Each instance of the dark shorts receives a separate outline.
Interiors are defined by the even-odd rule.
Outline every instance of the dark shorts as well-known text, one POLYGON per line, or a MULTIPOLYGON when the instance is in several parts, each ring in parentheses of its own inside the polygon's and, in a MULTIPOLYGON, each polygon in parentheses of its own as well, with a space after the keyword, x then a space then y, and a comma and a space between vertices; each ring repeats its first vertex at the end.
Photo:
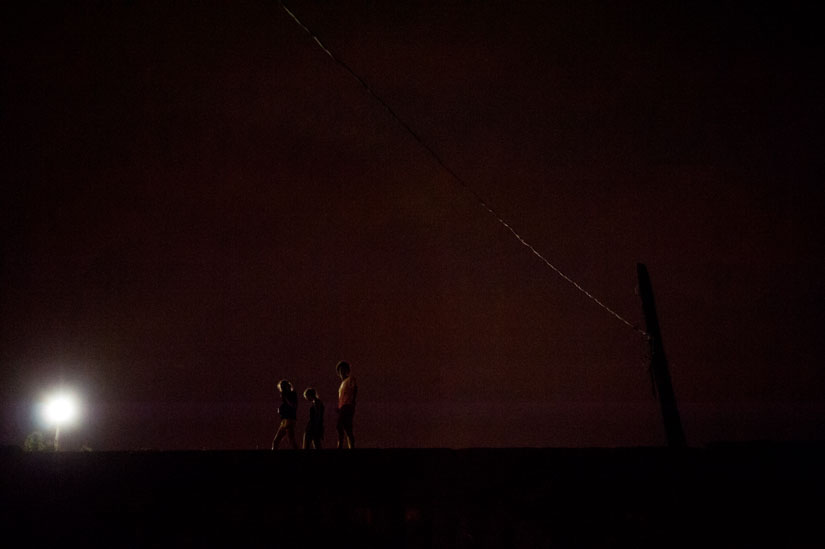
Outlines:
POLYGON ((318 426, 308 423, 305 429, 305 435, 309 438, 314 440, 317 439, 323 439, 324 435, 324 431, 323 426, 318 426))
POLYGON ((351 405, 346 405, 338 409, 338 415, 337 430, 352 431, 353 425, 353 420, 355 412, 355 407, 351 405))

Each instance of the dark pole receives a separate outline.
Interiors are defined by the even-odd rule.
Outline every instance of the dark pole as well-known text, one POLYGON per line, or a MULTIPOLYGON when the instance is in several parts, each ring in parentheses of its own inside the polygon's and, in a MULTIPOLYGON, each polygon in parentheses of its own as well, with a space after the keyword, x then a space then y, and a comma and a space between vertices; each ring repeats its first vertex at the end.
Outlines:
POLYGON ((646 323, 646 331, 649 337, 651 357, 651 373, 659 399, 664 422, 668 446, 675 447, 686 447, 686 441, 679 415, 661 335, 651 282, 646 266, 640 262, 637 267, 640 294, 646 323))

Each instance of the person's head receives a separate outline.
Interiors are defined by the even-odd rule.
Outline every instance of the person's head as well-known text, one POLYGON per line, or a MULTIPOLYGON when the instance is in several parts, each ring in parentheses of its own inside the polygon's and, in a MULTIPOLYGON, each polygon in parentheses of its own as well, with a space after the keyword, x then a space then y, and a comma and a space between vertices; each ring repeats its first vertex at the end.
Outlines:
POLYGON ((348 377, 350 373, 351 369, 349 364, 345 361, 340 361, 336 366, 336 370, 339 376, 342 380, 348 377))
POLYGON ((317 393, 315 389, 310 387, 305 390, 303 394, 304 398, 309 401, 314 401, 317 397, 317 393))
POLYGON ((280 381, 279 382, 277 386, 279 391, 282 392, 291 391, 292 387, 291 383, 288 380, 284 379, 280 381))

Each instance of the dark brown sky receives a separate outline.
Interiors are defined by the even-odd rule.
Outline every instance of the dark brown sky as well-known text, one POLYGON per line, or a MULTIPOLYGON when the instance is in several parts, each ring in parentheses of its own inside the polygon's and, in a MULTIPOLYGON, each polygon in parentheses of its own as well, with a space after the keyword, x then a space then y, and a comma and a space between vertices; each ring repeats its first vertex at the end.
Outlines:
MULTIPOLYGON (((645 340, 576 291, 522 246, 433 160, 350 75, 323 53, 275 2, 212 7, 123 2, 117 6, 4 7, 2 41, 2 236, 0 345, 2 444, 17 444, 39 425, 31 410, 41 391, 62 382, 86 394, 86 421, 65 439, 99 448, 267 448, 274 431, 276 381, 317 386, 329 409, 327 442, 332 443, 336 361, 349 359, 361 386, 356 431, 365 446, 554 446, 662 444, 665 438, 647 372, 645 340)), ((293 2, 289 7, 439 153, 456 173, 558 267, 632 322, 643 323, 635 290, 635 263, 646 262, 652 276, 667 351, 688 441, 822 439, 825 416, 823 248, 823 42, 812 13, 791 3, 662 7, 659 2, 567 7, 551 2, 293 2)))

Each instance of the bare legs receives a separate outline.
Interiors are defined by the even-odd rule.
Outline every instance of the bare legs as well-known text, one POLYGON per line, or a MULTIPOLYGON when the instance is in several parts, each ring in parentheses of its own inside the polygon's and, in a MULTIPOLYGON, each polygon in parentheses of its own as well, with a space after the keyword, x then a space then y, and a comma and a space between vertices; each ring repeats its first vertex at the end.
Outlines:
POLYGON ((293 449, 300 449, 295 436, 295 424, 294 420, 282 420, 282 421, 274 438, 272 445, 272 450, 277 450, 282 440, 286 435, 288 437, 293 449))
POLYGON ((339 410, 338 421, 336 427, 338 435, 337 449, 341 449, 345 448, 344 443, 346 438, 349 449, 355 449, 355 439, 353 433, 353 427, 354 407, 346 405, 339 410))
POLYGON ((316 438, 311 437, 308 433, 304 433, 303 442, 303 449, 322 449, 323 445, 322 444, 322 440, 320 437, 316 438))
POLYGON ((342 428, 338 430, 338 441, 337 448, 340 449, 344 448, 344 440, 346 440, 350 449, 355 448, 355 440, 350 426, 350 429, 348 430, 342 428))

